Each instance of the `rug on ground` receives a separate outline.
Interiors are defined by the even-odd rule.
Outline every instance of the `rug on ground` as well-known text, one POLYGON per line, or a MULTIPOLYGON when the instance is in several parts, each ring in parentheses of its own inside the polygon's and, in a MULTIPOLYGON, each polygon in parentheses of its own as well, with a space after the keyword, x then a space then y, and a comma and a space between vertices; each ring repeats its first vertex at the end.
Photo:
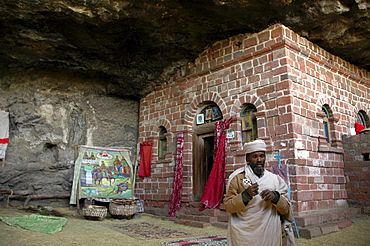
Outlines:
POLYGON ((147 222, 138 222, 134 223, 116 224, 112 224, 104 225, 117 231, 137 239, 145 239, 145 240, 165 238, 178 238, 182 237, 195 236, 193 232, 182 229, 178 229, 171 227, 167 227, 162 225, 158 225, 147 222))
POLYGON ((160 244, 168 246, 189 246, 193 245, 202 246, 210 246, 214 245, 223 246, 227 245, 227 237, 223 235, 213 235, 209 236, 194 238, 182 240, 166 242, 162 242, 158 244, 160 244))
POLYGON ((63 226, 67 223, 67 219, 63 217, 44 216, 42 215, 30 214, 32 215, 28 215, 21 217, 0 217, 0 220, 9 225, 12 226, 20 227, 26 229, 40 232, 45 233, 55 233, 61 231, 63 226))

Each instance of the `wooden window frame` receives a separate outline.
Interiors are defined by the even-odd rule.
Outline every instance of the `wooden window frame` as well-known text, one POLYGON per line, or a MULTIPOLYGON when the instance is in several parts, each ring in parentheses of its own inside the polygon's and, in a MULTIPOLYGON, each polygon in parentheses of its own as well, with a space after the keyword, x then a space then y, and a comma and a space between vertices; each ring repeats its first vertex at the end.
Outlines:
POLYGON ((335 125, 339 120, 333 117, 333 113, 329 105, 325 104, 322 107, 322 108, 321 112, 317 112, 317 117, 322 120, 322 124, 323 124, 321 129, 322 133, 318 136, 318 151, 321 152, 342 153, 344 152, 342 142, 342 140, 335 137, 335 125), (326 131, 325 129, 325 124, 327 127, 326 131))
POLYGON ((326 104, 322 106, 322 110, 325 115, 323 119, 323 129, 327 144, 329 145, 327 146, 331 146, 332 140, 331 132, 332 128, 331 126, 332 124, 332 117, 330 107, 330 106, 326 104))
POLYGON ((257 111, 256 107, 252 104, 245 104, 242 109, 240 115, 242 119, 241 124, 242 124, 241 131, 242 139, 242 143, 243 145, 248 142, 256 140, 258 137, 258 132, 256 115, 255 114, 257 111))

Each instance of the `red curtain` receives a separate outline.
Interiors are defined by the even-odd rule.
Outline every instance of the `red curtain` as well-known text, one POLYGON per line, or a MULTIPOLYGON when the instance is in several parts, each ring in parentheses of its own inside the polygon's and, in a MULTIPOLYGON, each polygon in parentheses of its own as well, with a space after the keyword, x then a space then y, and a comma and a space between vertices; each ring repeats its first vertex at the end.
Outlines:
POLYGON ((140 150, 139 154, 141 155, 140 159, 140 163, 139 176, 141 178, 147 177, 151 175, 151 169, 152 153, 152 149, 153 141, 148 141, 140 143, 140 150))
POLYGON ((361 130, 365 129, 365 125, 364 127, 363 125, 356 122, 355 123, 355 129, 356 135, 359 135, 361 130))
POLYGON ((203 210, 209 208, 213 209, 218 208, 223 199, 225 180, 226 179, 225 174, 226 169, 227 143, 226 134, 225 130, 228 129, 230 124, 235 117, 235 116, 222 120, 216 122, 215 125, 216 127, 214 137, 214 157, 212 169, 207 181, 205 189, 201 198, 201 203, 205 204, 205 207, 200 210, 203 210))
POLYGON ((182 132, 178 132, 180 133, 177 133, 177 145, 176 162, 174 178, 174 182, 173 189, 170 206, 170 210, 168 214, 168 217, 176 217, 176 213, 180 208, 183 183, 183 159, 184 139, 184 135, 182 132))

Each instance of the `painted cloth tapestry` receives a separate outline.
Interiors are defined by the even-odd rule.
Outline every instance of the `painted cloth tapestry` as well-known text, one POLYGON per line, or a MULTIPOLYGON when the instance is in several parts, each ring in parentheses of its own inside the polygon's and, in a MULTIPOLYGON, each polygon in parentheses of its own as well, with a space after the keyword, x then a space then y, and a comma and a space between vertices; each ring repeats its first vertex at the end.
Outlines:
POLYGON ((4 159, 9 140, 9 112, 6 112, 0 111, 0 159, 4 159))
POLYGON ((226 160, 227 152, 227 148, 226 129, 228 129, 232 120, 237 116, 233 116, 229 118, 215 122, 215 133, 214 160, 211 172, 209 176, 202 196, 200 202, 206 205, 201 210, 208 208, 214 209, 218 208, 223 198, 225 182, 226 160))
POLYGON ((75 164, 74 177, 70 204, 76 204, 76 193, 78 190, 78 199, 83 198, 129 198, 133 197, 133 189, 132 185, 134 176, 132 165, 130 158, 130 151, 123 149, 115 149, 85 146, 79 146, 79 154, 75 164))
POLYGON ((183 184, 183 161, 184 139, 184 135, 182 132, 178 132, 180 133, 177 133, 177 145, 176 162, 174 178, 173 190, 171 200, 170 206, 170 210, 168 214, 168 217, 176 217, 176 212, 180 209, 183 184))

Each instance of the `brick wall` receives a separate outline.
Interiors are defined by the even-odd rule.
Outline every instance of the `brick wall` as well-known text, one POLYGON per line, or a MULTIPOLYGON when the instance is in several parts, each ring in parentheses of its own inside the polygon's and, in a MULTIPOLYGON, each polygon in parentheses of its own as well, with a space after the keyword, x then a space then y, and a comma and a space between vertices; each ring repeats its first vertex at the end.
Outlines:
POLYGON ((343 141, 345 150, 344 155, 344 170, 346 178, 346 186, 348 194, 349 202, 355 206, 362 207, 364 213, 370 214, 370 160, 368 159, 370 152, 370 132, 366 132, 359 135, 345 137, 343 141))
MULTIPOLYGON (((206 102, 215 102, 221 110, 224 118, 228 118, 239 113, 245 103, 253 103, 257 109, 258 136, 268 143, 267 159, 269 167, 277 164, 276 155, 278 151, 284 156, 281 163, 289 167, 292 198, 295 212, 299 213, 347 206, 347 193, 345 187, 342 136, 348 135, 356 119, 358 110, 363 110, 369 114, 370 74, 329 53, 282 25, 277 24, 257 34, 243 34, 217 42, 213 46, 206 50, 193 62, 179 69, 175 76, 146 97, 140 102, 139 141, 154 140, 152 166, 152 176, 142 179, 138 178, 136 184, 136 195, 145 200, 146 206, 161 207, 168 208, 172 191, 176 135, 180 131, 185 133, 184 174, 183 203, 193 202, 192 185, 192 143, 196 114, 206 102), (329 104, 333 113, 332 146, 326 143, 323 128, 322 104, 329 104), (157 140, 160 125, 167 128, 169 150, 164 161, 157 158, 157 140)), ((235 130, 236 136, 228 141, 227 175, 244 164, 241 136, 241 118, 237 116, 230 126, 235 130)))

